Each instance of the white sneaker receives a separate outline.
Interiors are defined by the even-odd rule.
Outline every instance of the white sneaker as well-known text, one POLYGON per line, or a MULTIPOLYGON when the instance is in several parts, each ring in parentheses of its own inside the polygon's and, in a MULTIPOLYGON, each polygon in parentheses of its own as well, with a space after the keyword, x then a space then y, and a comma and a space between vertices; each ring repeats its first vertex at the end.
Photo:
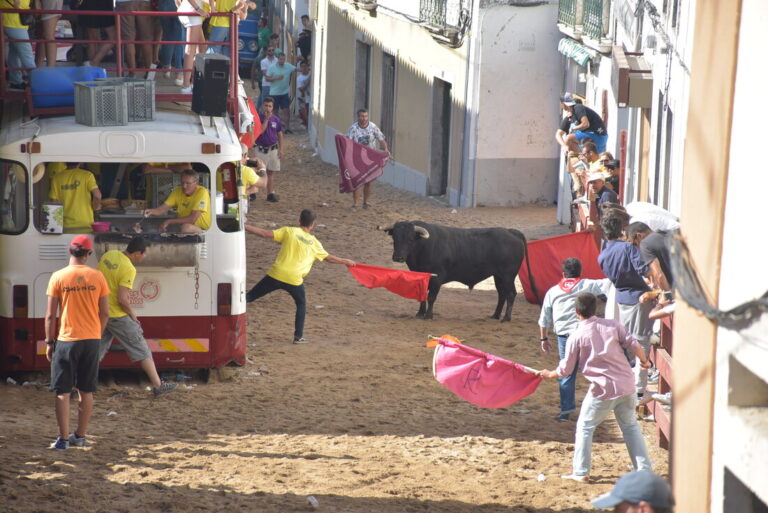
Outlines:
POLYGON ((569 474, 565 475, 561 475, 561 479, 572 480, 578 482, 585 483, 589 483, 590 479, 588 475, 581 476, 579 475, 572 474, 569 474))
POLYGON ((191 85, 188 87, 182 87, 180 91, 182 95, 183 94, 191 94, 193 89, 193 86, 191 85))
POLYGON ((182 78, 178 78, 174 80, 175 85, 182 87, 183 85, 183 80, 182 78))
POLYGON ((656 393, 658 394, 652 394, 652 399, 664 405, 671 405, 672 398, 671 396, 671 392, 668 392, 664 394, 656 393))
POLYGON ((309 343, 309 340, 302 337, 301 338, 293 340, 293 344, 305 344, 309 343))
POLYGON ((90 61, 89 60, 85 60, 84 62, 83 60, 83 66, 86 67, 90 67, 91 65, 90 61))
POLYGON ((154 80, 156 72, 153 70, 157 69, 157 64, 153 62, 150 66, 150 67, 152 71, 147 72, 146 77, 147 80, 154 80))

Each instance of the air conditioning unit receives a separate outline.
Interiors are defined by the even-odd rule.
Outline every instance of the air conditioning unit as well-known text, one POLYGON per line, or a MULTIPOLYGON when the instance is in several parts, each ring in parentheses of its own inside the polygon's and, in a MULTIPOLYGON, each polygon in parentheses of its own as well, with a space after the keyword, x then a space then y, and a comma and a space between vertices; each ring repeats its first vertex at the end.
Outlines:
POLYGON ((358 8, 369 11, 375 11, 378 5, 376 0, 355 0, 355 4, 358 8))

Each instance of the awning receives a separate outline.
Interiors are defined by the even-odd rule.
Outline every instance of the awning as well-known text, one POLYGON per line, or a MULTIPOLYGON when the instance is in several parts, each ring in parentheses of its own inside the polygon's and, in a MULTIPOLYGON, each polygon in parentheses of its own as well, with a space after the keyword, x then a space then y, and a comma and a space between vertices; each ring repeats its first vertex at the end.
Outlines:
POLYGON ((567 57, 571 58, 581 66, 585 66, 588 61, 595 56, 594 52, 570 38, 562 38, 558 44, 558 51, 567 57))

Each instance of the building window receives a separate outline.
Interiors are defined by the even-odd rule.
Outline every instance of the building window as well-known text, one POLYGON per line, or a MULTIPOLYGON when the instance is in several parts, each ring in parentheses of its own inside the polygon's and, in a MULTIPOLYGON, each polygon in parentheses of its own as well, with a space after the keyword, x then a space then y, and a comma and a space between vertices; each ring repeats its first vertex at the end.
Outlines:
POLYGON ((27 172, 21 164, 14 162, 3 160, 0 163, 0 233, 7 234, 19 234, 26 230, 28 222, 27 185, 29 181, 27 172))

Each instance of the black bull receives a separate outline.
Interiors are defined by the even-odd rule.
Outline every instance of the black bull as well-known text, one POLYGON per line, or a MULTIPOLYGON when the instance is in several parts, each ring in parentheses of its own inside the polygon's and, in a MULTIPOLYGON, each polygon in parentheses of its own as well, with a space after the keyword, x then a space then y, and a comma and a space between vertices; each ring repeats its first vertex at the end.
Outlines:
POLYGON ((442 284, 455 281, 465 284, 471 289, 478 283, 493 275, 498 297, 497 306, 492 317, 499 320, 504 303, 507 307, 501 322, 511 321, 511 310, 516 296, 515 279, 525 256, 530 283, 535 287, 527 256, 527 242, 523 233, 515 229, 491 228, 462 229, 430 224, 419 221, 401 222, 385 227, 377 227, 392 236, 394 244, 393 261, 405 262, 410 270, 434 274, 429 283, 428 301, 421 303, 417 317, 431 319, 433 315, 433 306, 442 284))

